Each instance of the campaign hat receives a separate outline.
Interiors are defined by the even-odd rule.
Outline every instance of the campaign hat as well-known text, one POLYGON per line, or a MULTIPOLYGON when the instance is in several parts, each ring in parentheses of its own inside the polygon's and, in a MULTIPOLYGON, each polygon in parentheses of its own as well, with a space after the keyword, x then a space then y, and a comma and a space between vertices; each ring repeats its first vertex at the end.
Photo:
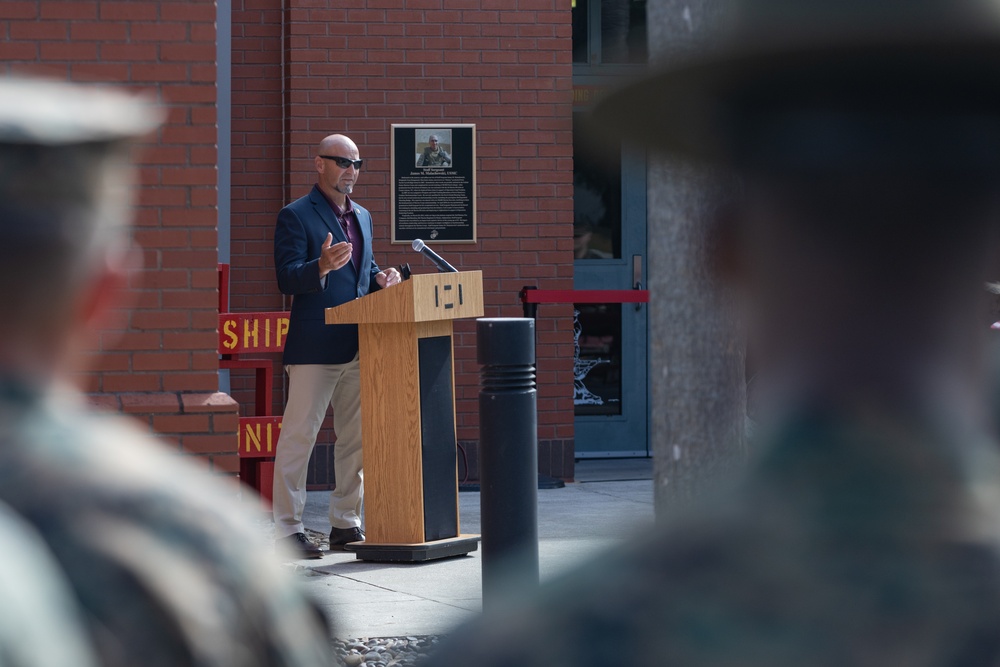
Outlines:
POLYGON ((134 196, 134 170, 130 156, 132 144, 150 135, 164 119, 162 109, 146 96, 107 86, 87 85, 36 77, 0 76, 0 262, 6 262, 12 254, 22 256, 48 243, 74 249, 78 256, 87 256, 87 251, 108 245, 123 234, 129 218, 129 205, 134 196))
POLYGON ((605 97, 595 110, 593 120, 612 135, 688 158, 711 160, 729 159, 747 134, 744 122, 747 117, 783 113, 803 99, 851 100, 873 109, 883 101, 928 113, 962 111, 978 117, 1000 118, 1000 2, 993 0, 732 0, 714 32, 709 32, 703 47, 652 66, 642 77, 605 97))
POLYGON ((143 137, 162 123, 162 111, 147 97, 108 87, 76 84, 49 79, 18 76, 0 77, 0 144, 52 146, 94 143, 109 143, 143 137))

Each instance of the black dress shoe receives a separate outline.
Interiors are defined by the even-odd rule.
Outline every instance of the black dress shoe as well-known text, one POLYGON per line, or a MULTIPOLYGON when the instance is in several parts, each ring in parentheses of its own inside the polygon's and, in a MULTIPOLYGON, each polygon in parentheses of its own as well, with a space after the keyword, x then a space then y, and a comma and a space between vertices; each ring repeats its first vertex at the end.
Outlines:
POLYGON ((310 541, 304 533, 300 532, 279 540, 279 543, 284 544, 286 549, 290 549, 302 558, 315 559, 322 558, 324 553, 322 549, 310 541))
POLYGON ((333 527, 331 531, 330 536, 330 550, 344 550, 344 545, 354 542, 360 542, 365 540, 365 533, 358 527, 343 529, 333 527))

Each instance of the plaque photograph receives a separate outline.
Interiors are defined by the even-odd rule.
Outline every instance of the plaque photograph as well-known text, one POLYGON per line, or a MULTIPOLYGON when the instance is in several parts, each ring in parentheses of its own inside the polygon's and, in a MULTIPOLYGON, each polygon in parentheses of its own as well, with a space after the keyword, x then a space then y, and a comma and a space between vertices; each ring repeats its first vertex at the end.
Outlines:
POLYGON ((475 125, 422 124, 416 125, 393 124, 391 136, 391 195, 392 243, 408 243, 418 238, 435 244, 476 242, 476 218, 475 125))

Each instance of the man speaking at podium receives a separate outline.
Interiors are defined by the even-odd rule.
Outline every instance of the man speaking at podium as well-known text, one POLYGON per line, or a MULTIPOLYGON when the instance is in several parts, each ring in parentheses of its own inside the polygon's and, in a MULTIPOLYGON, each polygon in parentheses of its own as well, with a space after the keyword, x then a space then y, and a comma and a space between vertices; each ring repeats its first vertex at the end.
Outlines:
POLYGON ((321 140, 314 161, 319 180, 307 195, 291 203, 279 212, 274 238, 277 281, 282 294, 294 296, 283 360, 289 380, 288 395, 275 460, 273 503, 276 537, 306 558, 321 558, 324 552, 307 537, 301 520, 306 499, 307 465, 328 407, 333 406, 336 441, 334 446, 335 488, 330 497, 330 550, 342 549, 344 544, 364 540, 361 517, 363 490, 360 387, 357 326, 325 324, 325 310, 401 281, 397 269, 380 270, 372 255, 373 226, 371 213, 350 199, 362 165, 357 145, 345 135, 331 135, 321 140))

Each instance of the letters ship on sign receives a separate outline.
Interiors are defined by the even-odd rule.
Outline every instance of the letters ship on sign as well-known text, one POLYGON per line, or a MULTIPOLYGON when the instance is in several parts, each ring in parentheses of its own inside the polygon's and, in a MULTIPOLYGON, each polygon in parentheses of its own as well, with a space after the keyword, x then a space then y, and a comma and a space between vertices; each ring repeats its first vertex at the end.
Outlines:
POLYGON ((259 312, 257 313, 225 313, 219 315, 219 354, 238 354, 260 352, 282 352, 289 325, 289 312, 259 312))

